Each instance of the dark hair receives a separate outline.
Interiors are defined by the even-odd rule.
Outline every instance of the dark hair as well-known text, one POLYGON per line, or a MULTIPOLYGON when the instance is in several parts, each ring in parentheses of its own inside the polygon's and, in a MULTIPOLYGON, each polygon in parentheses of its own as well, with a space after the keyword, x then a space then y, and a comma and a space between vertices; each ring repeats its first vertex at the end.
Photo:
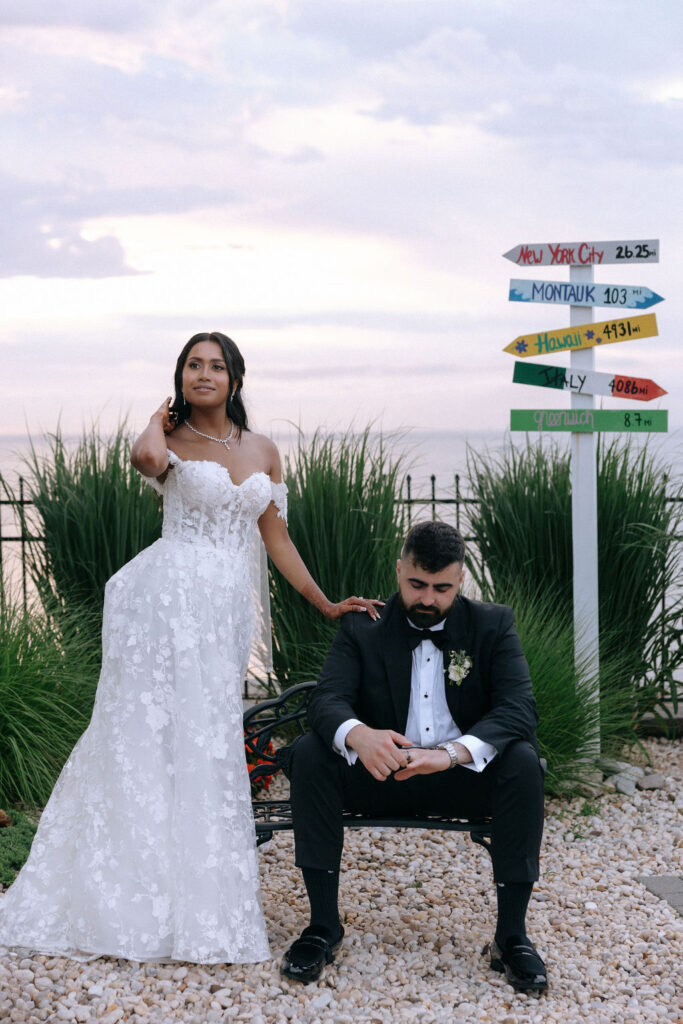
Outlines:
POLYGON ((465 556, 465 543, 461 533, 454 527, 439 520, 419 523, 412 527, 405 539, 401 555, 402 560, 410 555, 417 565, 428 573, 437 573, 454 563, 463 564, 465 556))
POLYGON ((243 430, 248 430, 247 416, 242 397, 245 369, 244 360, 236 344, 227 336, 219 332, 203 332, 195 335, 185 344, 178 358, 174 375, 175 398, 169 409, 174 415, 178 426, 191 416, 191 405, 184 399, 182 389, 182 373, 191 349, 197 344, 204 341, 212 341, 220 346, 229 376, 229 389, 226 404, 226 413, 236 428, 238 438, 243 430))

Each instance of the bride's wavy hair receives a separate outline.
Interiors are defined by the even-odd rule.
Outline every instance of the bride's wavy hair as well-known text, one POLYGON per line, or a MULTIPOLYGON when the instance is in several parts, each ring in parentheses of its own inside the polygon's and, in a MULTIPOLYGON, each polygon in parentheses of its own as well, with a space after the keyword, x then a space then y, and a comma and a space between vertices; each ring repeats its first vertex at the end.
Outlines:
POLYGON ((245 371, 244 360, 236 344, 226 335, 216 331, 199 333, 190 338, 183 348, 178 358, 174 375, 175 398, 169 409, 179 425, 191 416, 192 407, 184 398, 182 388, 182 373, 191 349, 197 344, 204 341, 212 341, 220 346, 229 376, 229 392, 226 404, 226 414, 235 426, 238 436, 245 430, 249 430, 246 410, 243 402, 242 393, 245 371))

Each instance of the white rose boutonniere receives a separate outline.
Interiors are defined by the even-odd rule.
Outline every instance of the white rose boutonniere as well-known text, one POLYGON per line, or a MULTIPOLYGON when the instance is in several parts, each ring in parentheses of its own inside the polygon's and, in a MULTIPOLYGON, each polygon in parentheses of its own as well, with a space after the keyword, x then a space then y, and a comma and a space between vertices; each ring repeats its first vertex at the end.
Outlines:
POLYGON ((469 673, 472 667, 472 659, 464 650, 450 652, 448 667, 447 672, 449 685, 453 685, 460 686, 469 673))

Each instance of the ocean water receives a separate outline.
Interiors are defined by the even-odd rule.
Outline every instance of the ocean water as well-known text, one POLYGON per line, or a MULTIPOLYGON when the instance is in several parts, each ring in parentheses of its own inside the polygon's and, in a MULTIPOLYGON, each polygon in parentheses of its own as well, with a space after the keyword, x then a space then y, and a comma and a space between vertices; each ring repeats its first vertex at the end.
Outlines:
MULTIPOLYGON (((426 494, 429 488, 431 474, 436 477, 437 487, 453 487, 455 474, 461 475, 461 487, 466 477, 468 452, 498 457, 509 444, 522 448, 527 442, 526 434, 495 431, 476 431, 401 429, 385 432, 383 436, 389 443, 393 451, 403 456, 405 468, 411 475, 413 484, 426 494)), ((639 445, 647 443, 655 454, 665 462, 675 477, 683 472, 683 429, 669 434, 632 435, 633 443, 639 445)), ((0 473, 14 486, 24 467, 24 461, 30 450, 29 438, 25 435, 0 435, 0 473)), ((272 432, 273 440, 277 443, 284 458, 296 447, 297 434, 292 432, 272 432)), ((558 432, 534 437, 534 443, 568 445, 570 435, 558 432)), ((38 435, 32 438, 36 451, 44 455, 49 449, 47 442, 38 435)), ((65 438, 76 443, 79 437, 65 438)))

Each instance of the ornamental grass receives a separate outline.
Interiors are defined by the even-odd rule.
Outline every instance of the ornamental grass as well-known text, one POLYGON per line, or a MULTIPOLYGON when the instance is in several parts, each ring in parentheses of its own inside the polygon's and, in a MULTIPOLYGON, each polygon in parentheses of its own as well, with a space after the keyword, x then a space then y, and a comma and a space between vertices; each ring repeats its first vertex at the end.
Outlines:
POLYGON ((85 620, 92 614, 81 610, 77 623, 74 615, 61 617, 59 626, 39 609, 25 609, 0 594, 0 806, 7 810, 17 804, 31 808, 44 806, 63 765, 90 718, 99 670, 99 655, 91 641, 92 623, 85 620))
POLYGON ((547 761, 546 792, 552 794, 573 792, 581 783, 594 783, 598 758, 607 754, 617 754, 636 741, 635 728, 636 717, 628 688, 623 686, 625 660, 616 653, 616 645, 612 645, 612 654, 603 656, 598 679, 583 665, 576 666, 574 660, 572 621, 560 611, 549 606, 537 592, 530 594, 518 585, 516 592, 510 592, 508 602, 514 610, 517 629, 529 667, 539 718, 537 733, 540 753, 547 761))
MULTIPOLYGON (((403 456, 395 453, 393 439, 372 435, 369 427, 359 433, 325 434, 318 430, 308 441, 300 430, 296 450, 285 461, 283 477, 289 489, 289 534, 313 577, 330 600, 337 601, 353 595, 369 598, 386 597, 396 590, 396 558, 400 556, 404 530, 403 507, 395 500, 401 489, 403 456)), ((339 623, 328 621, 293 589, 271 563, 270 577, 274 672, 280 688, 316 678, 339 623)))
POLYGON ((16 497, 3 480, 4 486, 30 534, 42 534, 45 540, 28 545, 28 571, 44 607, 50 614, 56 606, 62 609, 92 607, 101 611, 106 581, 141 550, 159 537, 161 532, 161 511, 156 495, 130 463, 131 438, 122 422, 111 437, 101 437, 94 426, 84 432, 77 444, 67 446, 59 428, 47 437, 49 449, 45 456, 39 455, 33 443, 26 461, 28 491, 34 506, 35 523, 27 524, 24 510, 16 502, 16 497))
MULTIPOLYGON (((683 593, 680 586, 682 524, 681 486, 668 479, 666 469, 647 445, 640 447, 630 441, 601 439, 597 451, 599 616, 601 660, 606 666, 618 656, 622 676, 621 685, 628 691, 636 720, 651 712, 665 720, 678 706, 676 674, 683 664, 683 593)), ((478 550, 467 564, 485 599, 506 602, 522 587, 524 593, 540 599, 543 616, 557 613, 572 622, 572 542, 570 452, 552 440, 518 449, 509 445, 500 456, 468 452, 468 473, 477 504, 469 505, 469 529, 478 537, 478 550)))

